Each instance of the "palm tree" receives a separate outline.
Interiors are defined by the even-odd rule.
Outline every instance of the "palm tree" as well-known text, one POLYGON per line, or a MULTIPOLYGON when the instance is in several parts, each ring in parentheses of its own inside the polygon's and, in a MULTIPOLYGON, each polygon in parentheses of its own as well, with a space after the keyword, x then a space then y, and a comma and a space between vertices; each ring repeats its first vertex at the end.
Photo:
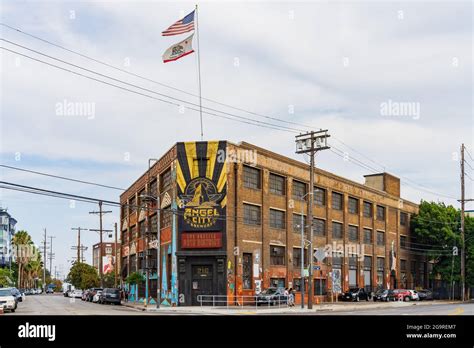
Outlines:
POLYGON ((29 260, 29 253, 25 253, 25 246, 29 247, 34 244, 31 238, 27 231, 22 230, 17 232, 16 232, 12 240, 12 243, 16 249, 16 261, 18 265, 18 287, 21 288, 22 286, 22 274, 24 271, 24 266, 29 260))

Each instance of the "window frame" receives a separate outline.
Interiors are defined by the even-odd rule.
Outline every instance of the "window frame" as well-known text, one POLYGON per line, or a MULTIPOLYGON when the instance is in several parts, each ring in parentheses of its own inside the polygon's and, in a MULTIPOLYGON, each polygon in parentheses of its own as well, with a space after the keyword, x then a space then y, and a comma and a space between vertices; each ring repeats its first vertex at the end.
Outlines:
POLYGON ((285 255, 286 251, 286 247, 285 246, 275 245, 270 245, 270 265, 273 266, 285 266, 286 264, 286 259, 285 255), (280 253, 276 252, 276 254, 274 251, 279 249, 280 253))
POLYGON ((269 184, 268 182, 269 193, 276 195, 283 196, 287 195, 286 194, 286 177, 278 174, 273 173, 269 173, 269 184), (275 181, 275 179, 281 180, 281 193, 278 189, 278 181, 275 181))
POLYGON ((279 229, 286 229, 286 211, 278 210, 280 209, 269 208, 269 226, 270 228, 279 229), (281 221, 278 221, 277 217, 280 215, 279 218, 282 217, 281 221))
POLYGON ((354 197, 349 196, 348 199, 348 213, 353 214, 358 214, 359 212, 359 199, 354 197), (351 203, 354 203, 355 201, 355 206, 353 207, 351 207, 351 203), (351 209, 354 208, 356 209, 351 209))
POLYGON ((331 209, 339 211, 342 211, 344 208, 344 195, 341 193, 334 191, 332 191, 331 196, 331 209), (340 201, 339 199, 340 204, 337 206, 335 205, 335 201, 336 203, 335 197, 340 197, 340 201))
POLYGON ((243 223, 247 225, 256 226, 261 226, 262 222, 262 210, 261 206, 249 203, 243 203, 243 208, 244 216, 243 223), (254 209, 258 210, 258 218, 256 219, 252 219, 251 216, 247 216, 247 212, 251 213, 251 211, 246 211, 248 210, 246 209, 254 209))
POLYGON ((257 190, 261 190, 262 184, 262 172, 259 168, 246 165, 243 165, 242 175, 243 187, 250 189, 257 190), (255 180, 256 178, 256 182, 254 182, 255 180))

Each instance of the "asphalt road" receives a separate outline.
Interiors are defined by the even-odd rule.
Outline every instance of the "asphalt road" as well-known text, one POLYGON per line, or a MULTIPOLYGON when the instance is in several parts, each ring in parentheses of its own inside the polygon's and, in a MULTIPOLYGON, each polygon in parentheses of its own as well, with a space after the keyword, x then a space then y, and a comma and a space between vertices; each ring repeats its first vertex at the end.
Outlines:
POLYGON ((25 301, 18 304, 17 310, 13 313, 6 312, 5 315, 143 315, 144 313, 124 306, 114 305, 104 305, 83 301, 80 299, 65 298, 62 294, 44 294, 40 295, 33 295, 27 296, 25 301))
POLYGON ((466 303, 462 304, 458 303, 452 304, 433 302, 408 306, 402 303, 399 307, 392 303, 382 308, 367 308, 372 302, 350 303, 347 304, 347 310, 343 310, 346 305, 338 304, 338 310, 311 311, 285 308, 269 310, 261 310, 252 308, 246 309, 236 309, 222 310, 209 308, 191 307, 180 307, 177 311, 165 310, 158 312, 147 312, 123 306, 113 305, 102 305, 64 297, 60 294, 54 295, 35 295, 27 296, 24 302, 19 303, 18 308, 15 313, 5 313, 5 315, 123 315, 257 315, 261 314, 270 315, 474 315, 474 303, 466 303))

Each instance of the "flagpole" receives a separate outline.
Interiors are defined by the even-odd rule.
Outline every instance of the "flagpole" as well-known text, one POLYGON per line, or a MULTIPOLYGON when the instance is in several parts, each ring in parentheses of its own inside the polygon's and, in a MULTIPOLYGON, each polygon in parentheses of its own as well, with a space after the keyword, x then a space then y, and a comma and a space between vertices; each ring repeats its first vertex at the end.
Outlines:
POLYGON ((200 54, 199 33, 198 12, 198 6, 197 3, 195 8, 196 18, 196 28, 197 40, 198 50, 197 54, 198 64, 198 73, 199 93, 199 100, 200 120, 201 140, 202 142, 203 138, 203 128, 202 109, 202 105, 201 84, 201 77, 200 58, 200 54))

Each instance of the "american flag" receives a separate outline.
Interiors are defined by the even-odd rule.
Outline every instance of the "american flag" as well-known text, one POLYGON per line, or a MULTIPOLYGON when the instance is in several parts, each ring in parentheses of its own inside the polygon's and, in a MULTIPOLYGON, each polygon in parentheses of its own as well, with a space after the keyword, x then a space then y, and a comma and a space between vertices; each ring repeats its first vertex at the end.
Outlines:
POLYGON ((162 32, 162 36, 169 36, 176 35, 188 32, 194 30, 194 15, 195 11, 192 11, 191 13, 186 16, 182 19, 176 22, 167 29, 166 30, 162 32))

